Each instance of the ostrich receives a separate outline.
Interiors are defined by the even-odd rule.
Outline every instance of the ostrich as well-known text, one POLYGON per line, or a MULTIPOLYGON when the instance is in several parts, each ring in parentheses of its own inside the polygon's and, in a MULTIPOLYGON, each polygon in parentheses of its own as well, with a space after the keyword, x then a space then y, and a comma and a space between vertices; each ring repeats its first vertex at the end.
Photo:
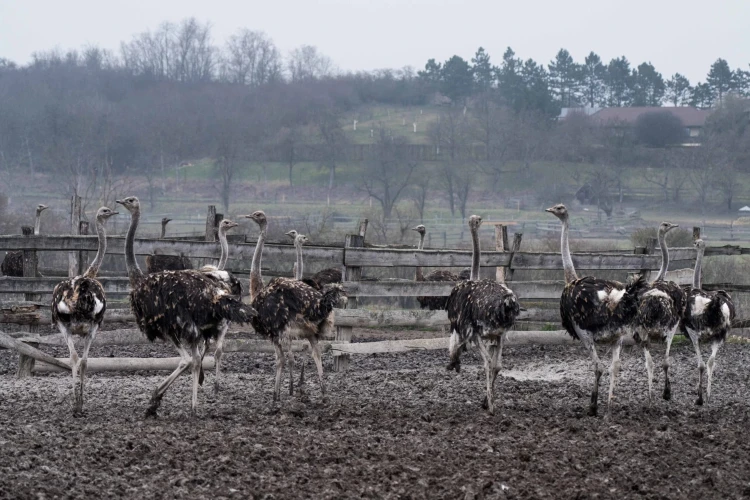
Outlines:
POLYGON ((568 240, 569 216, 565 205, 559 204, 545 210, 559 218, 562 223, 561 242, 561 250, 566 284, 560 299, 560 312, 563 326, 572 337, 581 341, 586 350, 590 352, 594 365, 595 378, 588 415, 596 416, 598 407, 598 394, 600 379, 604 369, 598 358, 596 343, 614 344, 612 362, 610 369, 610 384, 608 400, 607 414, 611 414, 611 406, 616 380, 620 367, 620 354, 624 336, 631 331, 635 323, 638 305, 637 298, 647 287, 642 275, 626 285, 615 281, 609 281, 588 276, 581 278, 577 276, 570 253, 568 240))
POLYGON ((504 285, 494 280, 479 280, 480 246, 478 232, 483 218, 473 214, 468 221, 472 239, 472 262, 470 279, 458 283, 453 289, 447 301, 447 310, 452 332, 449 345, 450 362, 446 368, 460 371, 460 354, 464 346, 471 341, 477 344, 484 362, 486 378, 486 396, 483 405, 490 413, 494 413, 493 389, 495 380, 498 374, 506 331, 514 325, 515 320, 519 313, 520 307, 513 291, 504 285))
MULTIPOLYGON (((303 272, 301 264, 301 244, 305 244, 309 242, 309 240, 306 235, 301 235, 295 230, 290 230, 285 234, 293 239, 297 257, 293 265, 293 278, 302 282, 318 290, 319 290, 324 286, 313 277, 309 277, 307 278, 303 277, 303 272), (304 236, 300 241, 300 246, 297 245, 297 238, 300 236, 304 236)), ((328 270, 324 270, 317 274, 319 274, 328 270)))
MULTIPOLYGON (((285 278, 274 278, 264 287, 261 274, 261 259, 267 231, 267 219, 264 211, 257 211, 247 216, 259 225, 260 231, 251 265, 250 284, 252 305, 258 313, 251 323, 256 332, 272 341, 276 356, 276 374, 273 400, 278 402, 280 395, 280 386, 285 360, 285 352, 291 352, 291 339, 293 335, 307 339, 310 343, 312 357, 316 365, 322 394, 326 394, 323 376, 322 355, 318 341, 333 328, 333 309, 344 297, 342 284, 330 284, 318 290, 298 280, 285 278)), ((293 356, 290 356, 290 373, 289 390, 293 394, 293 356)), ((296 238, 297 248, 301 252, 301 240, 296 238)), ((302 267, 300 261, 299 266, 298 275, 302 267)))
MULTIPOLYGON (((298 277, 299 280, 320 291, 325 285, 342 282, 342 274, 340 269, 332 268, 326 268, 314 274, 308 278, 298 277)), ((291 230, 285 234, 294 240, 299 233, 295 230, 291 230)), ((294 271, 295 276, 297 275, 298 271, 294 271)))
POLYGON ((224 336, 230 322, 247 323, 257 314, 251 306, 243 304, 240 299, 232 294, 230 289, 225 283, 197 270, 166 271, 145 275, 137 265, 134 250, 134 239, 140 217, 140 205, 137 197, 129 197, 116 201, 131 213, 131 220, 126 239, 125 248, 126 264, 131 287, 130 303, 139 328, 151 342, 157 339, 172 341, 181 357, 178 367, 154 391, 146 416, 156 416, 157 410, 166 391, 180 374, 191 367, 193 376, 191 411, 195 415, 197 403, 197 390, 202 369, 201 361, 210 341, 224 336))
POLYGON ((106 300, 103 288, 96 278, 105 255, 107 246, 105 224, 110 217, 118 213, 106 207, 101 207, 96 214, 96 228, 98 239, 98 251, 92 263, 83 275, 62 281, 54 289, 52 299, 52 321, 64 336, 70 352, 74 390, 74 398, 73 411, 74 415, 82 415, 83 389, 88 352, 102 322, 106 308, 106 300), (74 343, 74 336, 82 336, 84 340, 82 356, 79 360, 74 343))
POLYGON ((735 317, 735 309, 731 296, 723 290, 712 292, 701 290, 701 279, 702 261, 705 250, 705 244, 702 239, 697 239, 694 244, 697 249, 697 254, 692 287, 687 292, 687 303, 683 316, 681 326, 682 331, 688 335, 695 348, 699 369, 698 397, 696 401, 697 405, 703 405, 703 374, 707 371, 706 401, 710 403, 712 378, 715 365, 715 359, 719 348, 723 343, 735 317), (706 364, 703 363, 700 347, 700 343, 711 342, 711 354, 706 364))
MULTIPOLYGON (((455 282, 460 280, 456 274, 446 270, 435 270, 429 273, 425 277, 421 267, 416 267, 415 274, 415 281, 448 282, 455 282)), ((437 310, 445 310, 448 297, 432 296, 420 296, 416 298, 422 309, 437 310)), ((419 233, 420 239, 418 250, 423 250, 426 231, 425 226, 421 224, 411 229, 419 233)))
MULTIPOLYGON (((7 252, 3 261, 0 265, 0 271, 4 276, 23 277, 23 251, 10 251, 12 252, 7 252)), ((40 203, 36 208, 35 217, 35 222, 33 230, 33 235, 40 235, 41 213, 49 207, 40 203)), ((25 225, 22 229, 23 234, 27 235, 31 234, 30 228, 25 225)))
POLYGON ((634 337, 637 343, 643 347, 647 371, 649 395, 649 402, 652 402, 654 364, 649 349, 651 341, 660 342, 666 342, 666 350, 663 365, 665 380, 663 396, 664 400, 671 400, 671 386, 669 377, 670 355, 671 344, 684 312, 686 297, 684 291, 674 282, 664 280, 669 264, 669 255, 666 240, 666 233, 679 225, 663 222, 659 226, 658 239, 662 255, 662 260, 659 273, 653 282, 639 298, 636 325, 634 337))
MULTIPOLYGON (((192 268, 192 264, 189 258, 182 255, 178 256, 174 255, 148 255, 146 258, 147 273, 151 274, 152 273, 170 270, 179 270, 190 269, 192 268)), ((165 239, 167 225, 172 219, 165 217, 161 219, 161 230, 160 239, 165 239)))
MULTIPOLYGON (((241 282, 232 274, 224 270, 228 257, 228 252, 227 231, 239 225, 237 223, 227 219, 224 219, 219 223, 218 234, 221 250, 220 258, 217 266, 209 265, 203 266, 199 271, 216 280, 223 285, 228 287, 231 294, 241 300, 242 292, 241 282)), ((223 329, 219 333, 216 339, 214 356, 215 360, 216 377, 214 383, 214 393, 220 392, 220 368, 223 351, 224 338, 227 330, 223 329)), ((201 372, 198 383, 202 384, 203 380, 202 362, 201 365, 201 372)), ((207 352, 204 350, 203 355, 207 352)))

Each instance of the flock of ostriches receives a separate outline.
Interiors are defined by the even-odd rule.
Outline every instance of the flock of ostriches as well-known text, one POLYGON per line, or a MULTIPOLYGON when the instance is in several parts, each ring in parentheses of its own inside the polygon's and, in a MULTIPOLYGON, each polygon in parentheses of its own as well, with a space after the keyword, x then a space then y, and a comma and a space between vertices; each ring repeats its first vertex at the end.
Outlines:
MULTIPOLYGON (((295 278, 275 278, 264 284, 261 274, 261 262, 268 223, 262 210, 246 216, 261 228, 251 265, 249 303, 243 302, 240 280, 224 269, 228 256, 227 231, 238 225, 228 220, 221 221, 218 231, 222 254, 218 265, 189 270, 190 260, 183 257, 155 256, 147 260, 149 273, 144 274, 135 260, 134 241, 140 217, 139 198, 131 197, 116 201, 131 213, 125 248, 126 265, 131 288, 130 303, 139 328, 151 342, 157 339, 173 342, 181 357, 178 367, 154 390, 146 415, 155 416, 164 394, 179 375, 188 370, 192 373, 192 412, 196 410, 198 390, 204 379, 202 360, 212 342, 215 350, 214 390, 218 392, 224 338, 231 323, 250 324, 257 333, 272 342, 277 357, 273 400, 278 402, 285 363, 289 364, 289 392, 293 394, 294 360, 291 347, 292 338, 308 339, 318 374, 322 394, 326 392, 319 340, 332 331, 334 307, 346 300, 340 271, 331 268, 303 279, 302 247, 308 237, 290 230, 296 248, 295 278)), ((562 222, 561 249, 566 284, 559 303, 563 327, 589 351, 594 367, 594 382, 588 414, 596 416, 599 385, 604 366, 597 353, 597 345, 613 345, 607 414, 611 409, 624 337, 631 334, 644 351, 650 401, 652 397, 654 364, 649 349, 651 342, 665 343, 663 399, 672 399, 669 375, 671 342, 679 329, 691 339, 698 361, 697 405, 709 400, 717 350, 725 339, 736 313, 730 295, 723 291, 708 292, 701 289, 701 266, 705 247, 702 240, 696 240, 697 256, 692 286, 681 287, 665 279, 669 261, 666 233, 677 226, 664 221, 657 231, 662 257, 660 272, 650 284, 640 275, 624 283, 587 276, 578 278, 568 244, 569 218, 566 206, 559 204, 546 210, 562 222), (703 342, 711 345, 711 355, 704 364, 700 346, 703 342)), ((486 377, 486 394, 483 405, 491 414, 494 410, 493 386, 499 371, 505 334, 513 325, 521 309, 514 291, 497 281, 479 278, 480 249, 478 232, 483 219, 473 214, 468 221, 472 240, 472 262, 469 275, 438 271, 425 275, 417 268, 415 280, 457 282, 449 297, 419 297, 421 307, 447 310, 451 331, 448 369, 460 370, 460 356, 468 344, 476 344, 483 360, 486 377)), ((118 213, 104 206, 96 214, 98 253, 85 273, 57 284, 52 297, 52 319, 65 337, 70 351, 74 390, 73 414, 82 415, 84 380, 88 351, 103 321, 107 300, 96 275, 106 252, 106 220, 118 213), (75 352, 74 337, 83 337, 82 357, 75 352)), ((425 228, 420 225, 413 229, 420 234, 419 250, 423 249, 425 228)), ((37 233, 39 215, 45 206, 37 208, 37 233)), ((167 221, 162 220, 162 238, 167 221)))

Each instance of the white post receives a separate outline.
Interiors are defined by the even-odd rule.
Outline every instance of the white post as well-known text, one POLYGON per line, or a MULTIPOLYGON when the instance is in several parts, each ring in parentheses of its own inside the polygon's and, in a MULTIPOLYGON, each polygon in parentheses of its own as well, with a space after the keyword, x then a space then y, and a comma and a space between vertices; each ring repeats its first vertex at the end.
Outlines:
POLYGON ((372 129, 371 128, 370 133, 371 138, 375 137, 374 136, 374 130, 372 129))
POLYGON ((356 131, 357 129, 357 125, 358 121, 357 120, 353 120, 353 131, 356 131))
POLYGON ((416 133, 417 131, 417 124, 415 121, 413 124, 413 132, 416 133))

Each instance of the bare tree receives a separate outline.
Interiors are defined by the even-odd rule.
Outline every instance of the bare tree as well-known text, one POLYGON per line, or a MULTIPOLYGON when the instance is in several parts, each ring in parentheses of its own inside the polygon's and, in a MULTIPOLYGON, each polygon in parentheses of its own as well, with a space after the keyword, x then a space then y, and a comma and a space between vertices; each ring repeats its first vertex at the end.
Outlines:
POLYGON ((430 177, 425 170, 416 175, 413 185, 415 186, 413 187, 411 199, 419 218, 420 223, 424 223, 424 214, 430 187, 430 177))
POLYGON ((287 62, 287 67, 291 82, 297 82, 322 78, 332 75, 334 70, 332 62, 330 58, 320 53, 315 46, 305 45, 290 51, 287 62))
POLYGON ((230 82, 256 87, 265 84, 281 80, 281 60, 278 50, 270 37, 261 31, 253 31, 243 28, 229 38, 225 46, 222 62, 222 75, 224 79, 230 82))
POLYGON ((390 219, 394 207, 400 198, 406 187, 410 184, 413 173, 417 166, 416 162, 408 161, 405 149, 406 140, 402 137, 395 137, 388 134, 387 130, 381 127, 377 132, 376 141, 363 163, 364 170, 361 188, 381 204, 384 219, 390 219))

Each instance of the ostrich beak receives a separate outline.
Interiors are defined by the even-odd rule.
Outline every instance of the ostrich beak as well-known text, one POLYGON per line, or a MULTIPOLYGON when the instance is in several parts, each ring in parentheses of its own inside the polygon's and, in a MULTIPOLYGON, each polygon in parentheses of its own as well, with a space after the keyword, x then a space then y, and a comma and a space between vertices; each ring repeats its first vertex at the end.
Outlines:
POLYGON ((420 230, 416 227, 410 229, 413 231, 417 231, 417 232, 420 230))
POLYGON ((111 212, 111 215, 118 215, 119 213, 118 211, 115 211, 111 212))
POLYGON ((552 213, 553 212, 553 208, 546 208, 545 211, 546 212, 552 213))
POLYGON ((288 237, 294 238, 295 236, 295 231, 293 230, 285 233, 285 235, 290 236, 288 237))
POLYGON ((115 200, 117 204, 121 204, 124 205, 124 201, 122 200, 115 200))

